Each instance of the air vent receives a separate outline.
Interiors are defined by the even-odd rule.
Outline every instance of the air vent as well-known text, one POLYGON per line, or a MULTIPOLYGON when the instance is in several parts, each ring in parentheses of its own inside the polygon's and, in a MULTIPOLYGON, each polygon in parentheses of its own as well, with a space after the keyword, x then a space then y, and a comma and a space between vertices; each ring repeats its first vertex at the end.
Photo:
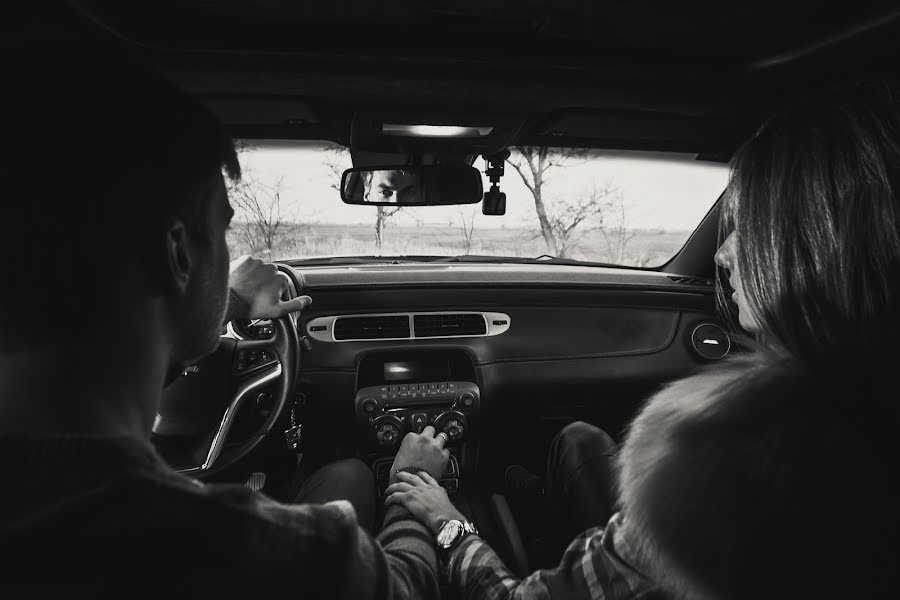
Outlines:
POLYGON ((714 323, 704 323, 695 327, 691 335, 691 345, 698 354, 705 359, 710 360, 716 360, 726 357, 731 348, 731 341, 730 337, 724 328, 714 323))
POLYGON ((306 331, 310 338, 322 342, 356 342, 392 339, 402 340, 468 337, 501 335, 509 330, 511 321, 510 315, 497 312, 431 312, 419 313, 395 313, 316 317, 306 323, 306 331), (413 337, 410 325, 414 325, 415 334, 413 337))
POLYGON ((409 321, 408 315, 385 315, 377 316, 341 317, 334 321, 333 330, 334 340, 359 340, 405 338, 410 338, 409 321))
POLYGON ((450 313, 446 314, 422 314, 414 316, 414 328, 416 338, 483 335, 487 334, 487 326, 484 316, 479 313, 450 313))
POLYGON ((710 279, 697 277, 681 276, 669 276, 669 278, 672 282, 683 285, 687 285, 705 287, 712 287, 714 282, 710 279))

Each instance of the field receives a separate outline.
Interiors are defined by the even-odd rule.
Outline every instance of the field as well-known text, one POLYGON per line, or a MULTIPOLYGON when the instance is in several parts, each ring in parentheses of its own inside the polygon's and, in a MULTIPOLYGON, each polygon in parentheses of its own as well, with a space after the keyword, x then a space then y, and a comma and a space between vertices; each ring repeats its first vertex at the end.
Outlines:
MULTIPOLYGON (((517 228, 477 228, 473 231, 468 249, 462 227, 429 225, 417 226, 388 225, 384 231, 382 250, 378 251, 375 240, 375 229, 373 225, 282 224, 278 230, 271 251, 266 250, 257 243, 255 247, 250 244, 246 224, 234 223, 229 233, 229 246, 233 256, 249 254, 272 260, 318 256, 380 255, 484 255, 534 257, 549 253, 546 244, 537 231, 517 228)), ((689 231, 643 230, 628 230, 615 235, 602 231, 585 231, 571 247, 566 256, 575 259, 635 266, 657 266, 666 261, 680 249, 689 235, 689 231)))

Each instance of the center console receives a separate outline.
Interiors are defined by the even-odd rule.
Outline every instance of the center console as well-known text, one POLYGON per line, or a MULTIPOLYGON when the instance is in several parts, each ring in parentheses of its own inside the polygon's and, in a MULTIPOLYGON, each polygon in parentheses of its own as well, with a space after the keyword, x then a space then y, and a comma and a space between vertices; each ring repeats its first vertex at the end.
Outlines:
POLYGON ((380 354, 367 357, 360 363, 357 379, 357 390, 354 405, 357 428, 368 446, 385 451, 394 451, 408 431, 420 433, 428 424, 447 435, 447 446, 456 445, 471 438, 473 426, 480 408, 481 394, 475 379, 474 368, 467 354, 450 351, 380 354))
POLYGON ((473 441, 481 402, 481 392, 476 382, 474 365, 466 353, 453 350, 421 350, 413 352, 387 352, 368 355, 361 360, 357 374, 357 388, 354 404, 355 420, 360 442, 369 451, 378 493, 382 495, 390 477, 390 469, 395 453, 407 432, 421 433, 429 424, 447 436, 446 446, 451 454, 447 469, 439 481, 452 497, 456 493, 465 463, 463 459, 465 443, 473 441))

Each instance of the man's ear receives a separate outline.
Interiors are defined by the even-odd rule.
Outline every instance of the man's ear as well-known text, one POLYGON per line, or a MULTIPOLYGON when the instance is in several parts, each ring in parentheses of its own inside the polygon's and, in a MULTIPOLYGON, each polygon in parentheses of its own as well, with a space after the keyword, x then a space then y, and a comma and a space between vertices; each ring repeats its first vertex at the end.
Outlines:
POLYGON ((165 241, 167 265, 167 277, 174 289, 183 294, 191 281, 193 263, 189 235, 186 227, 183 221, 176 219, 167 231, 165 241))

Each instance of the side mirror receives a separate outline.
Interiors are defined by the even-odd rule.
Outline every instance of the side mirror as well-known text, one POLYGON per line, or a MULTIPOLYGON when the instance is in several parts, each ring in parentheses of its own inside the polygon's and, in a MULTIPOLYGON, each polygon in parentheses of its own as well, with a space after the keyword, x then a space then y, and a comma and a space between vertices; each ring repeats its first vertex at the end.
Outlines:
POLYGON ((417 206, 472 204, 480 202, 484 194, 481 173, 474 167, 466 165, 427 165, 423 166, 395 166, 371 168, 351 168, 343 173, 341 184, 341 197, 344 203, 362 205, 417 206))

